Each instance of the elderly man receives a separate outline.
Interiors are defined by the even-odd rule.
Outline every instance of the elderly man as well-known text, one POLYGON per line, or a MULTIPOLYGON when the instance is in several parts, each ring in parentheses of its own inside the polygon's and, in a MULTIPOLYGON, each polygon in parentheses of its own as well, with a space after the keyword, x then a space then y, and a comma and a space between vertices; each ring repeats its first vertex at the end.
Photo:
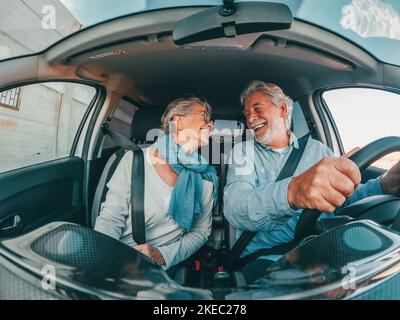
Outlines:
MULTIPOLYGON (((252 231, 257 233, 243 252, 242 257, 263 248, 270 248, 293 240, 295 228, 302 209, 309 208, 325 212, 322 217, 332 216, 336 207, 345 206, 366 197, 379 194, 399 194, 400 180, 400 163, 397 164, 383 176, 370 180, 365 184, 360 184, 361 176, 358 167, 346 156, 334 157, 332 152, 327 146, 316 140, 309 138, 301 159, 293 176, 276 182, 275 181, 293 148, 299 148, 298 140, 290 129, 293 104, 291 99, 284 94, 281 88, 274 84, 253 80, 243 91, 240 98, 243 106, 248 128, 253 130, 256 139, 237 144, 232 151, 231 158, 224 195, 224 210, 227 220, 238 230, 237 236, 244 231, 252 231)), ((269 264, 281 256, 266 256, 253 261, 242 269, 244 275, 248 282, 256 280, 269 264)))

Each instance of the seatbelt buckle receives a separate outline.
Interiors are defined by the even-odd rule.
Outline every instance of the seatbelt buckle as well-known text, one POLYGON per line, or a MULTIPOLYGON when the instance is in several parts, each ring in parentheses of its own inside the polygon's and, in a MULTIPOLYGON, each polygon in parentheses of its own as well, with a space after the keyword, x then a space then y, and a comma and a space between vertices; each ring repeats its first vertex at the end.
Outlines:
POLYGON ((195 271, 200 271, 201 266, 200 261, 201 260, 195 260, 195 271))

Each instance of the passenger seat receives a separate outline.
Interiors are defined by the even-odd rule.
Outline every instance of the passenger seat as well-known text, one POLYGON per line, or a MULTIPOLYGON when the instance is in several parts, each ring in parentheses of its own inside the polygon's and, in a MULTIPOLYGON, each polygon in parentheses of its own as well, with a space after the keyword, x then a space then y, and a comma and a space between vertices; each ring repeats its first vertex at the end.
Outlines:
MULTIPOLYGON (((133 121, 134 125, 131 125, 131 135, 130 139, 140 147, 145 147, 150 145, 155 141, 156 137, 163 133, 160 127, 160 121, 163 110, 162 108, 149 108, 142 107, 136 111, 133 121)), ((108 191, 107 184, 114 173, 120 161, 125 154, 125 150, 120 149, 111 155, 106 164, 101 175, 99 182, 96 189, 91 212, 91 226, 94 227, 96 219, 100 211, 101 204, 105 201, 106 195, 108 191)))

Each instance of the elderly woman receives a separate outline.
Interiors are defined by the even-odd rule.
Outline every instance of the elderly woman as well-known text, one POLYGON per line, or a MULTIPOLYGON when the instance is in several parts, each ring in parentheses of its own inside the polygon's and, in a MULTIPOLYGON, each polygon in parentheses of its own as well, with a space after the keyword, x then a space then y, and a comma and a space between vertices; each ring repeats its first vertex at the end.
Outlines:
POLYGON ((211 108, 206 101, 193 97, 188 99, 180 98, 169 103, 161 119, 164 134, 151 146, 143 149, 144 154, 145 186, 145 197, 144 201, 146 244, 137 245, 133 239, 130 212, 130 199, 132 156, 132 152, 127 152, 120 162, 114 174, 107 185, 109 189, 105 202, 101 204, 101 209, 95 225, 96 230, 119 240, 148 256, 165 269, 169 268, 183 261, 199 249, 206 241, 211 232, 213 202, 217 199, 218 181, 215 169, 211 166, 195 151, 207 142, 213 126, 210 118, 211 108))

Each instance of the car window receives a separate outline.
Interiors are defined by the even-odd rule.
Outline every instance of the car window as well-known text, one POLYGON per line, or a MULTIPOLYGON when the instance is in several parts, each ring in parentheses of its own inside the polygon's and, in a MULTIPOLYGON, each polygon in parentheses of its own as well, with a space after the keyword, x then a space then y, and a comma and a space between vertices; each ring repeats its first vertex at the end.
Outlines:
POLYGON ((77 131, 87 109, 96 94, 96 89, 90 86, 76 83, 62 82, 47 82, 23 86, 0 92, 0 148, 1 152, 0 163, 0 173, 27 166, 69 156, 77 131))
POLYGON ((309 132, 309 130, 305 116, 301 106, 299 102, 297 101, 293 101, 292 121, 293 131, 297 138, 299 138, 303 136, 309 132))
MULTIPOLYGON (((126 99, 121 99, 113 115, 109 124, 109 128, 119 133, 125 137, 129 139, 131 138, 131 127, 133 118, 136 110, 137 110, 137 106, 132 102, 131 102, 126 99)), ((104 142, 103 148, 108 148, 116 146, 115 142, 111 138, 106 135, 104 142)))
MULTIPOLYGON (((387 91, 369 88, 346 88, 327 91, 323 93, 323 98, 329 109, 335 122, 341 138, 345 153, 355 147, 362 147, 375 140, 387 136, 400 136, 400 126, 398 125, 400 117, 400 95, 396 93, 387 91)), ((382 158, 372 165, 379 168, 388 169, 396 163, 400 158, 400 152, 395 152, 382 158)))
POLYGON ((211 134, 211 136, 216 137, 224 136, 225 137, 235 138, 242 135, 243 131, 245 127, 244 123, 238 120, 230 120, 216 119, 214 122, 214 128, 211 134))
POLYGON ((238 120, 219 119, 215 119, 213 122, 214 127, 211 133, 211 139, 209 144, 205 145, 200 148, 200 154, 211 164, 217 165, 221 164, 221 154, 224 154, 225 160, 226 161, 233 147, 234 143, 242 141, 242 135, 245 129, 245 125, 242 121, 238 120))

